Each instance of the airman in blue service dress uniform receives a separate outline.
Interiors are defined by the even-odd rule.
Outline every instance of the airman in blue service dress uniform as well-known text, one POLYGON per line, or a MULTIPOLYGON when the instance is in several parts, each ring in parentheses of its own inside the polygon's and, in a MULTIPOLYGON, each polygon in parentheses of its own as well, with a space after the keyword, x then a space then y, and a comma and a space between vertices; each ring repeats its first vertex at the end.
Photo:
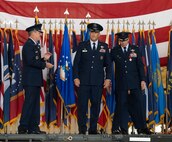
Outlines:
POLYGON ((89 134, 97 134, 97 123, 99 115, 100 109, 100 104, 102 95, 102 91, 103 87, 107 89, 110 85, 111 73, 111 61, 108 46, 107 44, 99 41, 98 39, 103 28, 102 26, 96 23, 90 23, 87 27, 90 31, 90 40, 83 42, 80 43, 75 57, 74 62, 73 69, 74 83, 78 88, 78 119, 79 133, 81 134, 85 134, 87 130, 86 121, 87 123, 87 117, 86 115, 88 107, 88 100, 90 100, 91 104, 90 126, 89 130, 89 134))
POLYGON ((128 32, 121 32, 117 34, 119 42, 119 45, 113 48, 111 52, 111 55, 112 61, 116 62, 115 63, 115 84, 117 96, 116 115, 117 115, 113 121, 113 125, 112 132, 113 134, 117 134, 121 133, 124 134, 128 134, 128 128, 129 114, 139 134, 143 133, 144 134, 152 134, 149 130, 146 125, 146 118, 143 117, 142 107, 141 102, 141 90, 145 89, 146 85, 145 81, 144 68, 141 57, 138 47, 129 44, 129 39, 128 37, 130 33, 128 32), (119 127, 116 127, 115 121, 119 121, 119 127))
POLYGON ((43 83, 42 68, 43 70, 46 66, 47 68, 51 68, 54 66, 46 61, 51 57, 51 53, 46 53, 42 59, 41 58, 40 46, 38 44, 42 34, 41 28, 43 24, 36 24, 32 26, 27 28, 26 31, 28 32, 29 36, 28 40, 26 42, 23 47, 22 51, 23 69, 23 74, 22 72, 23 78, 23 85, 25 93, 25 100, 23 106, 20 122, 20 124, 18 128, 18 133, 21 134, 27 134, 25 133, 34 134, 44 134, 45 132, 40 131, 39 127, 40 119, 40 90, 43 83))

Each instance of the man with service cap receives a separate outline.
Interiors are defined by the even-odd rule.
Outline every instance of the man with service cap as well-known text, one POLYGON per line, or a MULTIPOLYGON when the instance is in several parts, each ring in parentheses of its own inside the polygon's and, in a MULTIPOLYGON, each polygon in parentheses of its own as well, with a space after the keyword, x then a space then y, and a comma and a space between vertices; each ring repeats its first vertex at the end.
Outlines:
POLYGON ((42 69, 47 68, 51 68, 54 66, 46 61, 51 57, 51 53, 46 53, 42 59, 41 55, 39 42, 41 38, 42 32, 41 30, 42 24, 36 24, 34 25, 29 27, 25 30, 28 32, 29 36, 28 40, 25 43, 22 50, 23 70, 22 74, 23 76, 23 85, 25 93, 25 99, 20 120, 20 124, 18 128, 18 133, 21 134, 45 134, 45 132, 40 131, 39 127, 40 119, 40 90, 43 83, 42 69))
POLYGON ((152 134, 149 130, 146 125, 146 118, 144 118, 142 110, 143 110, 142 105, 141 95, 142 95, 141 91, 145 90, 146 84, 145 82, 144 67, 138 47, 129 44, 129 36, 130 32, 120 32, 116 34, 117 36, 119 45, 118 45, 112 49, 111 54, 112 61, 116 62, 115 63, 115 85, 117 102, 115 116, 113 122, 112 134, 128 134, 128 127, 129 115, 130 115, 132 120, 134 123, 135 127, 137 130, 138 134, 152 134))
POLYGON ((74 60, 73 70, 74 82, 75 86, 78 87, 78 118, 79 134, 86 134, 87 128, 86 124, 87 122, 88 103, 89 99, 91 103, 90 117, 90 121, 89 134, 97 134, 97 123, 99 115, 100 110, 100 106, 103 88, 107 88, 110 86, 111 78, 111 61, 108 46, 107 44, 98 40, 100 35, 100 30, 101 32, 104 28, 100 25, 96 23, 91 23, 86 27, 89 29, 90 33, 90 40, 86 41, 80 43, 74 60))

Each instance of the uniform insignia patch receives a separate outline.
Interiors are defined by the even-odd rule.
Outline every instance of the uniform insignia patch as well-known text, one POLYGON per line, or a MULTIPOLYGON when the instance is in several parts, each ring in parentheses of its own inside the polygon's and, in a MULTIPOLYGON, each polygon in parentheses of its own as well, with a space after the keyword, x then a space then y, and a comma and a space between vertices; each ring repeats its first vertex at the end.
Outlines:
POLYGON ((87 52, 87 50, 85 49, 83 50, 81 51, 83 52, 87 52))
POLYGON ((137 56, 137 54, 136 54, 134 49, 131 49, 130 57, 136 58, 137 56))
POLYGON ((40 59, 38 58, 40 57, 36 56, 36 60, 40 59))
POLYGON ((103 60, 103 56, 102 57, 101 55, 100 60, 103 60))
POLYGON ((99 52, 104 53, 107 51, 104 49, 100 49, 99 52))

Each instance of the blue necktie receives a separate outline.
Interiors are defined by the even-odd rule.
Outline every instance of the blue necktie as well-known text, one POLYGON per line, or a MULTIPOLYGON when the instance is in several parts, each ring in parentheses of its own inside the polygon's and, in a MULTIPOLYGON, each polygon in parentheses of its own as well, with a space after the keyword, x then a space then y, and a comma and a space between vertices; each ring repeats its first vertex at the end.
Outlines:
POLYGON ((127 51, 125 46, 124 49, 124 55, 126 55, 127 51))

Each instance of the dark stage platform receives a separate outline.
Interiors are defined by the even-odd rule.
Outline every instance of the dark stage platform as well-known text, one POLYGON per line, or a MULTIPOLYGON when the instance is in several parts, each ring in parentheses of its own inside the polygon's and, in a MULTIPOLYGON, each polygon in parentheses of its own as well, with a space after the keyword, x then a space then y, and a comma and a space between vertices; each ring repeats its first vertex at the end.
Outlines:
POLYGON ((74 135, 62 134, 64 135, 58 134, 48 134, 44 135, 28 134, 22 135, 24 134, 0 134, 0 142, 64 142, 66 141, 71 142, 88 142, 86 141, 95 142, 172 142, 172 135, 158 134, 149 136, 147 135, 106 135, 108 134, 102 135, 104 134, 100 135, 74 135))

